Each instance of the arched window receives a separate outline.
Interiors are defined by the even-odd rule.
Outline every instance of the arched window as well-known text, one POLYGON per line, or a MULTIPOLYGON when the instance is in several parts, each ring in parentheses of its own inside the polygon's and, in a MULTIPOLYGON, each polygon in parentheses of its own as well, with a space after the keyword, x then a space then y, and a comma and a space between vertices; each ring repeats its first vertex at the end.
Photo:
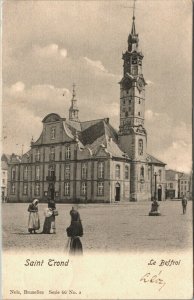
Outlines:
POLYGON ((139 139, 138 144, 138 152, 141 157, 143 154, 143 140, 141 139, 139 139))
POLYGON ((129 179, 129 168, 126 164, 125 169, 125 179, 129 179))
POLYGON ((51 129, 51 139, 55 139, 56 135, 56 129, 57 128, 53 127, 51 129))
POLYGON ((140 172, 141 179, 142 178, 144 178, 144 167, 142 165, 140 172))
POLYGON ((50 160, 55 160, 55 149, 56 148, 52 147, 50 149, 50 160))
POLYGON ((116 178, 120 178, 120 165, 116 165, 115 172, 115 176, 116 178))

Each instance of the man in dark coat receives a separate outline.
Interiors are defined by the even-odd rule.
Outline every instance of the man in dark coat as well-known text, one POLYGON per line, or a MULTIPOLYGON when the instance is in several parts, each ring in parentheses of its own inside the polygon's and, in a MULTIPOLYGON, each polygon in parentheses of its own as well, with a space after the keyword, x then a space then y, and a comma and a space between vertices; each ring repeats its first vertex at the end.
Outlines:
POLYGON ((185 195, 184 195, 182 199, 182 203, 183 213, 184 215, 186 213, 187 201, 187 199, 185 195))

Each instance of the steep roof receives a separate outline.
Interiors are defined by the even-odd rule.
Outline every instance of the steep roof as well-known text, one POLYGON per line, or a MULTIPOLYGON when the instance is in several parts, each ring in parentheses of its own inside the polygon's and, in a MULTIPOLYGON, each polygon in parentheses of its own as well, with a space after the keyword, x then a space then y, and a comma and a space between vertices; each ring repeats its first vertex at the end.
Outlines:
POLYGON ((148 163, 154 164, 165 165, 167 164, 159 160, 153 156, 149 154, 147 154, 147 157, 148 163))

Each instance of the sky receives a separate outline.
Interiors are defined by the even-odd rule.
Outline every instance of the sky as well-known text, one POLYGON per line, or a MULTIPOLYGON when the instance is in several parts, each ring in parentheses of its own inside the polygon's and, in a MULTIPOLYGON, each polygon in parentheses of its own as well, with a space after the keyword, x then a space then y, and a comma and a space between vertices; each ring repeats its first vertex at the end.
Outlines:
MULTIPOLYGON (((29 150, 32 137, 36 140, 42 131, 42 119, 52 111, 67 119, 72 95, 72 85, 75 81, 80 121, 109 117, 112 125, 118 130, 119 124, 119 82, 122 77, 122 54, 127 48, 127 38, 131 29, 133 1, 10 1, 3 2, 2 51, 2 71, 3 75, 2 114, 3 119, 2 128, 3 152, 8 154, 15 153, 20 154, 29 150)), ((191 122, 192 112, 191 84, 192 66, 191 62, 192 52, 192 0, 136 0, 136 29, 139 35, 139 42, 140 48, 144 55, 143 64, 143 71, 144 77, 147 82, 146 91, 146 98, 145 125, 148 135, 147 152, 168 164, 166 169, 171 168, 179 171, 190 172, 192 157, 191 122)))

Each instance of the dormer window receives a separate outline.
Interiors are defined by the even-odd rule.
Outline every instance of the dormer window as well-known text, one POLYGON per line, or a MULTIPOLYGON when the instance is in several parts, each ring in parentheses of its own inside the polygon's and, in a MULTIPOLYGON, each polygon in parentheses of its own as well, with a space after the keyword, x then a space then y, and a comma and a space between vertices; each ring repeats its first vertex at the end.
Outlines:
POLYGON ((53 127, 51 129, 51 139, 55 139, 56 135, 56 129, 57 128, 53 127))

